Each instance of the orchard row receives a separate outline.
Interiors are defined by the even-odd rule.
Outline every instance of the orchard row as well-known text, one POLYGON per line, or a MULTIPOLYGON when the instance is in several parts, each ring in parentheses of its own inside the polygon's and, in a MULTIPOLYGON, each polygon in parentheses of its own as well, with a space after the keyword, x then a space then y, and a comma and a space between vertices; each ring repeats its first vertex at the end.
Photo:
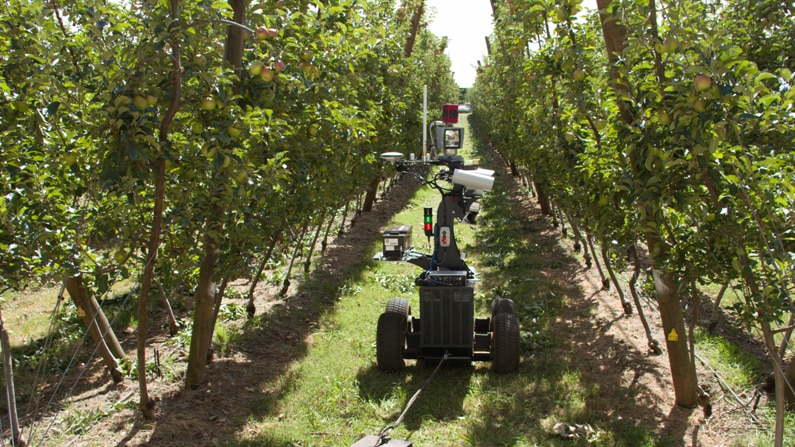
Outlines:
MULTIPOLYGON (((795 265, 795 162, 792 149, 795 136, 793 53, 785 44, 795 32, 792 7, 775 1, 681 2, 656 0, 622 2, 599 0, 600 11, 581 11, 580 0, 512 0, 497 3, 498 23, 488 63, 482 70, 473 89, 474 117, 519 174, 529 178, 550 213, 560 213, 571 225, 577 239, 600 244, 606 269, 642 261, 638 253, 647 252, 665 334, 665 347, 668 354, 678 403, 689 408, 698 404, 695 365, 682 315, 682 296, 700 297, 699 287, 709 283, 729 284, 740 289, 739 300, 728 309, 764 338, 776 373, 777 407, 783 413, 785 394, 791 394, 795 368, 785 378, 783 359, 793 327, 792 296, 795 265)), ((650 347, 657 343, 648 332, 650 347)))
MULTIPOLYGON (((441 40, 417 26, 423 13, 421 2, 404 1, 400 8, 384 0, 282 1, 139 1, 135 2, 11 0, 0 13, 0 104, 0 192, 0 291, 18 290, 34 283, 71 279, 88 295, 103 296, 113 282, 130 277, 140 284, 138 362, 145 362, 147 301, 151 284, 194 289, 196 298, 187 385, 201 384, 214 321, 213 309, 222 299, 215 286, 240 277, 259 279, 263 264, 293 253, 305 244, 307 231, 338 221, 351 202, 366 209, 386 171, 376 154, 388 151, 416 151, 421 145, 422 90, 427 82, 433 110, 459 97, 447 57, 441 55, 441 40)), ((141 410, 153 416, 142 377, 141 410)))

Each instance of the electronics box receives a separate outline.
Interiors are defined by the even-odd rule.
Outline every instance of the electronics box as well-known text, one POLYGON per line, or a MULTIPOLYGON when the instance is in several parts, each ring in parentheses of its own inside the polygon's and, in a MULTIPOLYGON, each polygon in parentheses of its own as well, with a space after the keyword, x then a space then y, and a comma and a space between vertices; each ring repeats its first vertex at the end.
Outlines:
POLYGON ((401 259, 404 252, 409 250, 411 248, 412 226, 410 225, 403 225, 387 228, 383 233, 383 257, 387 259, 401 259))

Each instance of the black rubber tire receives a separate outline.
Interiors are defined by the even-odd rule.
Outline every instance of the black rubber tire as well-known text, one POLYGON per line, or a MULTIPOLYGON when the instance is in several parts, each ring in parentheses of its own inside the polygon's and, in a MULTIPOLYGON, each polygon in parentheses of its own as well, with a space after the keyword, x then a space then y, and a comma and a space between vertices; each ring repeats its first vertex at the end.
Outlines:
POLYGON ((514 303, 511 299, 505 298, 496 298, 492 303, 492 318, 496 315, 501 313, 505 313, 516 314, 516 308, 514 303))
POLYGON ((403 315, 407 317, 411 314, 410 309, 410 304, 408 299, 404 298, 391 298, 387 301, 386 308, 386 313, 397 313, 403 315))
POLYGON ((492 368, 494 372, 501 373, 513 373, 518 369, 520 361, 520 329, 519 320, 516 314, 504 312, 494 315, 491 322, 492 326, 492 368))
POLYGON ((396 372, 402 370, 405 366, 405 362, 403 358, 403 354, 406 344, 406 328, 407 316, 394 312, 387 312, 380 315, 377 325, 376 352, 377 350, 377 365, 379 369, 389 372, 396 372))

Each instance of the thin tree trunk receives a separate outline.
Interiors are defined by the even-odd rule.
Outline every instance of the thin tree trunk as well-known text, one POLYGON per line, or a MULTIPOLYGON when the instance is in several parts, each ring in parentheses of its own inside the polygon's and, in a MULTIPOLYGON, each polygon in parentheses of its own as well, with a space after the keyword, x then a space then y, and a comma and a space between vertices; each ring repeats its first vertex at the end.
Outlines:
POLYGON ((314 250, 321 231, 323 226, 323 220, 325 217, 325 210, 321 216, 312 240, 310 244, 307 256, 304 265, 304 274, 308 273, 311 266, 311 262, 314 250))
POLYGON ((795 359, 791 359, 785 375, 786 381, 790 385, 786 387, 786 399, 788 407, 791 408, 795 405, 795 393, 793 393, 792 387, 795 387, 795 359))
MULTIPOLYGON (((146 352, 148 321, 148 306, 151 285, 154 278, 154 270, 160 243, 160 239, 165 198, 165 170, 166 162, 163 157, 159 157, 154 163, 155 183, 155 200, 153 212, 153 220, 149 240, 147 244, 147 253, 143 273, 141 279, 141 287, 138 305, 137 364, 139 391, 139 409, 145 418, 151 420, 155 418, 155 401, 150 399, 148 392, 146 378, 146 352)), ((170 126, 180 106, 181 92, 181 49, 178 38, 174 38, 171 42, 173 68, 172 77, 172 99, 166 112, 163 117, 159 130, 159 141, 164 146, 168 143, 170 126)), ((175 22, 179 22, 179 0, 170 0, 170 9, 171 19, 175 22)))
POLYGON ((328 242, 328 238, 331 229, 335 220, 335 216, 333 213, 332 216, 329 218, 328 223, 326 227, 323 239, 321 245, 321 253, 324 254, 327 248, 328 242))
POLYGON ((0 347, 2 350, 2 355, 7 404, 10 429, 11 427, 12 444, 16 446, 25 447, 26 443, 23 438, 20 431, 16 404, 15 385, 13 375, 13 366, 11 354, 11 347, 8 335, 5 329, 1 312, 0 314, 0 347))
POLYGON ((210 331, 208 335, 208 349, 206 359, 207 364, 211 363, 214 357, 214 350, 212 344, 215 328, 225 292, 229 281, 229 274, 222 279, 222 280, 216 292, 212 318, 212 323, 210 331))
POLYGON ((87 288, 83 285, 82 277, 77 276, 73 276, 66 279, 66 288, 68 292, 78 309, 78 314, 83 321, 92 339, 98 348, 98 351, 104 362, 114 382, 119 383, 123 381, 123 376, 117 360, 111 352, 103 336, 103 329, 98 325, 97 315, 91 303, 91 298, 87 288))
POLYGON ((161 283, 157 282, 157 287, 163 302, 166 307, 167 319, 169 323, 169 332, 171 336, 176 335, 179 331, 179 327, 176 320, 172 307, 168 298, 161 283))
POLYGON ((649 324, 645 316, 641 302, 636 289, 636 283, 640 273, 641 268, 639 256, 635 244, 630 245, 630 256, 632 259, 634 268, 633 273, 629 281, 629 289, 635 303, 638 313, 646 334, 649 347, 655 355, 661 355, 662 351, 658 343, 654 337, 649 324))
POLYGON ((295 260, 299 257, 302 249, 302 245, 308 226, 308 221, 302 228, 299 236, 295 242, 296 245, 293 251, 290 261, 286 270, 282 288, 279 293, 280 296, 284 296, 287 292, 289 288, 291 283, 290 279, 295 260))
POLYGON ((601 245, 601 250, 602 258, 605 264, 605 268, 607 271, 610 279, 615 287, 617 292, 625 314, 627 316, 631 315, 633 311, 631 303, 627 299, 610 264, 610 261, 605 248, 605 244, 603 242, 601 245))
POLYGON ((338 229, 338 236, 340 236, 344 234, 346 220, 349 208, 349 206, 350 202, 346 200, 342 215, 342 219, 340 225, 338 229))
POLYGON ((609 284, 610 286, 609 279, 605 275, 603 271, 600 263, 599 263, 597 254, 593 245, 591 236, 586 231, 586 241, 591 253, 593 254, 593 261, 596 265, 602 281, 603 290, 609 290, 609 284))
POLYGON ((710 319, 708 326, 708 329, 711 333, 716 328, 720 318, 721 312, 720 304, 725 293, 730 283, 730 280, 727 280, 722 286, 713 303, 712 308, 710 319))
POLYGON ((267 250, 265 255, 262 259, 256 273, 252 279, 248 294, 248 303, 246 309, 248 317, 253 318, 256 312, 256 306, 254 302, 255 298, 255 291, 257 286, 261 279, 261 277, 265 267, 269 261, 277 244, 279 242, 282 230, 278 230, 272 239, 270 245, 267 250))

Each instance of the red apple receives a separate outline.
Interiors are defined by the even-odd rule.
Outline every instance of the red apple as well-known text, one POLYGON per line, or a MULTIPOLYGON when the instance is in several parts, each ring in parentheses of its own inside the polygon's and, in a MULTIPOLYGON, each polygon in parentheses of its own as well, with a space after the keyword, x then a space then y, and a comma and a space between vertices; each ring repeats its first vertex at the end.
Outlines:
POLYGON ((274 78, 275 74, 275 72, 269 67, 263 67, 260 74, 261 79, 265 81, 270 81, 274 78))
POLYGON ((259 26, 255 31, 256 38, 259 40, 263 40, 269 37, 270 37, 269 29, 263 26, 259 26))
POLYGON ((286 66, 286 65, 282 60, 278 59, 275 61, 274 62, 274 67, 276 71, 283 71, 286 66))
POLYGON ((301 64, 301 69, 304 73, 308 74, 312 72, 314 68, 314 67, 311 62, 306 61, 302 63, 301 64))
POLYGON ((694 86, 697 91, 701 92, 706 91, 710 89, 712 85, 712 81, 710 77, 706 75, 702 74, 696 77, 694 81, 694 86))

